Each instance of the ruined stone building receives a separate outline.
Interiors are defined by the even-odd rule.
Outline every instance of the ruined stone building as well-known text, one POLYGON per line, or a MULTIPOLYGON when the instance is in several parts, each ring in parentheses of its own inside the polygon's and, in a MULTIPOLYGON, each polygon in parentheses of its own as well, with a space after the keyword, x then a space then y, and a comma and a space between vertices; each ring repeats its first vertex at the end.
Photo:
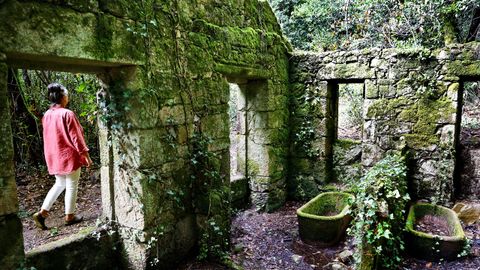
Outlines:
POLYGON ((5 0, 0 2, 0 154, 0 266, 12 269, 24 262, 42 269, 50 267, 69 268, 75 262, 85 268, 107 269, 113 265, 125 268, 144 269, 153 266, 167 268, 180 260, 198 244, 204 234, 214 226, 224 233, 211 236, 207 242, 221 249, 227 248, 231 207, 249 202, 260 210, 271 211, 281 206, 289 198, 306 199, 316 194, 331 182, 342 181, 344 173, 357 178, 390 150, 400 150, 410 154, 410 192, 413 198, 448 203, 464 183, 455 179, 463 82, 480 77, 480 44, 474 43, 454 45, 438 50, 412 50, 378 49, 316 53, 294 52, 284 37, 268 2, 262 0, 144 1, 70 0, 5 0), (6 78, 8 67, 91 73, 97 74, 103 84, 98 100, 105 113, 100 124, 101 173, 103 216, 113 223, 114 234, 103 233, 98 240, 86 232, 56 245, 40 248, 26 255, 23 250, 22 226, 19 220, 13 158, 12 136, 6 78), (341 84, 360 84, 362 91, 362 131, 359 141, 342 141, 337 138, 338 90, 341 84), (50 260, 52 254, 62 254, 58 260, 50 260))

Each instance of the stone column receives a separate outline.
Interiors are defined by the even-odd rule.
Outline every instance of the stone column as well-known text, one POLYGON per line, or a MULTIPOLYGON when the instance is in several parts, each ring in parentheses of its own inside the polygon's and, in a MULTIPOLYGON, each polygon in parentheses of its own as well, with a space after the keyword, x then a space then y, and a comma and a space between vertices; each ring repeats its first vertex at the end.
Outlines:
MULTIPOLYGON (((22 225, 17 215, 18 209, 18 202, 14 170, 13 155, 13 142, 10 113, 7 89, 7 66, 4 62, 0 62, 0 154, 0 243, 2 243, 2 248, 0 248, 0 265, 2 269, 16 269, 24 259, 22 225)), ((5 61, 5 55, 0 54, 0 61, 5 61)))

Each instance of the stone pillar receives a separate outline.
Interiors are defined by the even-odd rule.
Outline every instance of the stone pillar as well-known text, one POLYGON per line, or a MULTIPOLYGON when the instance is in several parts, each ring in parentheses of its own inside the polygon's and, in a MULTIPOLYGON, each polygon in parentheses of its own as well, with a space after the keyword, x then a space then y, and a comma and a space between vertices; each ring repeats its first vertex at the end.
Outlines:
MULTIPOLYGON (((13 144, 8 96, 7 89, 7 64, 0 62, 0 154, 0 243, 4 244, 0 250, 0 266, 4 269, 16 269, 24 259, 22 225, 17 215, 18 209, 18 202, 14 170, 13 155, 13 144)), ((2 53, 0 60, 5 60, 5 57, 2 53)))

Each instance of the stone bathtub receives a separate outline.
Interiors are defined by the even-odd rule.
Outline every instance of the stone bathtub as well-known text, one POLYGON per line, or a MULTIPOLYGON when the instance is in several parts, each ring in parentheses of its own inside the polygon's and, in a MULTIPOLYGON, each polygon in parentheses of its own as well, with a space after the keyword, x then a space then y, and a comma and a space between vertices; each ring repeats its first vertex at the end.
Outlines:
POLYGON ((355 197, 351 194, 342 192, 325 192, 315 197, 297 210, 297 214, 300 236, 303 241, 317 241, 320 245, 327 246, 335 245, 341 238, 344 234, 348 225, 351 220, 351 216, 349 214, 350 207, 355 197))
POLYGON ((413 256, 417 258, 432 261, 437 261, 441 259, 452 260, 456 258, 464 249, 466 242, 466 238, 459 220, 455 212, 450 209, 441 206, 425 203, 418 203, 410 207, 406 225, 406 237, 407 251, 413 256), (436 217, 445 220, 448 227, 449 235, 447 236, 435 235, 437 234, 423 232, 415 229, 416 222, 428 215, 436 217))

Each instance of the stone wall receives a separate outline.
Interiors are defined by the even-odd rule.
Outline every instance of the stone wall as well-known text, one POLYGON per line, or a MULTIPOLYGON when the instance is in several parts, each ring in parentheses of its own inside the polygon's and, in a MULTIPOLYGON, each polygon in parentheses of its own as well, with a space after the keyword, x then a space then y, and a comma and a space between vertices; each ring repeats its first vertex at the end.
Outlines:
POLYGON ((338 83, 363 82, 365 86, 361 164, 364 169, 368 169, 390 149, 409 150, 411 154, 410 193, 415 198, 447 203, 452 200, 454 189, 455 148, 458 135, 458 100, 461 81, 480 76, 480 46, 477 42, 464 45, 454 45, 434 51, 423 49, 414 50, 388 49, 383 50, 375 49, 359 51, 336 51, 315 54, 311 53, 297 52, 291 62, 292 107, 291 115, 292 137, 293 143, 289 187, 290 195, 295 197, 310 196, 305 190, 317 190, 336 177, 332 166, 335 148, 335 120, 334 105, 335 88, 338 83))
POLYGON ((116 235, 114 233, 111 237, 105 230, 95 230, 95 228, 87 227, 77 233, 62 239, 40 246, 29 251, 26 255, 26 265, 34 265, 36 270, 63 269, 121 269, 123 259, 119 257, 117 253, 113 248, 116 235))
MULTIPOLYGON (((281 35, 279 26, 267 2, 254 0, 210 1, 93 1, 22 1, 6 0, 0 4, 0 32, 3 38, 0 48, 0 91, 2 118, 0 123, 3 152, 0 165, 8 170, 1 170, 0 195, 0 216, 17 213, 11 151, 12 137, 9 124, 5 77, 6 66, 97 73, 102 80, 107 112, 100 125, 102 196, 104 216, 117 222, 128 267, 139 269, 147 268, 156 263, 158 267, 166 267, 178 261, 201 241, 206 246, 224 248, 228 245, 230 186, 229 174, 228 81, 240 79, 251 85, 261 82, 262 86, 247 91, 255 100, 252 118, 262 117, 261 126, 249 126, 253 129, 260 129, 261 138, 255 138, 255 150, 262 154, 262 163, 247 155, 248 161, 256 170, 251 173, 250 185, 261 199, 255 200, 259 209, 271 210, 281 205, 286 198, 285 185, 286 163, 288 144, 288 45, 281 35), (223 234, 212 234, 218 225, 223 234)), ((16 258, 9 256, 0 258, 0 264, 16 258)), ((8 235, 9 229, 2 225, 0 235, 8 235)))

